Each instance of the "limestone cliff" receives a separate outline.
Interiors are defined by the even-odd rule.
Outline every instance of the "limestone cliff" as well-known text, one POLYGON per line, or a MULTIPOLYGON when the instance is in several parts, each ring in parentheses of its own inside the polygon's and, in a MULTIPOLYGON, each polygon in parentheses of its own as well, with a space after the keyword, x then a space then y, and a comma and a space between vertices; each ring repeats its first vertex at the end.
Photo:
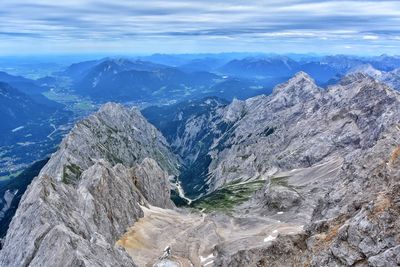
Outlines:
POLYGON ((124 250, 114 245, 117 239, 137 220, 144 215, 141 206, 154 205, 164 208, 174 206, 170 200, 169 175, 177 175, 177 160, 169 150, 165 140, 159 132, 143 118, 139 111, 110 103, 103 106, 98 112, 77 124, 63 141, 59 148, 32 183, 23 197, 5 239, 4 247, 0 252, 0 266, 136 266, 124 250))

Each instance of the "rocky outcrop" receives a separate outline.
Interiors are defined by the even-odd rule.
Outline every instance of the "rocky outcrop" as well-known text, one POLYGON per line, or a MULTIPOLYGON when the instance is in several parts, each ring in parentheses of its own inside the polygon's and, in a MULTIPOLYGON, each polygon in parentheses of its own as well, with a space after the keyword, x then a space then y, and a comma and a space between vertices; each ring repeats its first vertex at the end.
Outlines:
POLYGON ((145 158, 134 170, 135 182, 135 186, 138 188, 149 203, 154 206, 166 208, 172 208, 173 205, 170 199, 170 185, 168 173, 163 170, 157 163, 154 159, 150 158, 145 158))
POLYGON ((5 239, 4 247, 0 252, 0 266, 136 266, 124 250, 114 245, 120 236, 136 221, 144 215, 141 206, 153 205, 165 208, 173 205, 170 200, 168 176, 177 174, 177 161, 168 148, 165 140, 159 132, 143 118, 137 110, 125 108, 120 105, 110 103, 102 107, 98 112, 77 124, 63 141, 59 149, 51 158, 25 193, 5 239))
MULTIPOLYGON (((233 179, 256 179, 257 176, 266 178, 268 182, 264 189, 264 194, 257 195, 258 200, 248 206, 268 216, 278 211, 293 212, 294 216, 290 220, 298 220, 306 224, 306 256, 303 262, 311 266, 396 266, 399 260, 394 256, 399 244, 398 191, 400 172, 399 158, 400 128, 400 95, 392 89, 363 74, 353 74, 343 79, 340 84, 331 87, 324 91, 316 91, 312 85, 304 84, 304 74, 300 74, 287 83, 277 88, 271 97, 260 97, 246 101, 246 116, 235 123, 233 132, 225 149, 216 153, 210 166, 211 180, 211 188, 216 188, 233 179), (329 165, 336 158, 342 161, 336 168, 330 167, 321 172, 320 167, 329 165), (273 128, 265 138, 260 135, 262 127, 273 128), (304 92, 294 93, 293 88, 304 92)), ((240 257, 233 255, 226 260, 242 266, 249 266, 244 260, 254 256, 240 257)), ((266 250, 262 257, 257 253, 254 257, 266 260, 273 256, 273 252, 266 250)), ((294 258, 289 256, 288 262, 293 262, 294 258)), ((290 250, 296 250, 295 246, 289 246, 290 250)), ((254 252, 240 252, 247 255, 254 252)), ((281 242, 278 237, 276 243, 281 242)))
POLYGON ((399 68, 389 71, 381 71, 376 69, 372 66, 369 64, 365 64, 367 65, 362 65, 355 68, 348 73, 352 73, 350 74, 358 73, 362 73, 374 78, 375 79, 390 86, 394 89, 400 91, 400 70, 399 68))
POLYGON ((228 266, 232 267, 251 266, 269 266, 273 267, 290 266, 303 266, 306 259, 306 251, 305 234, 300 234, 298 235, 292 235, 279 237, 276 242, 270 242, 262 247, 239 250, 235 253, 226 257, 223 251, 218 251, 218 257, 215 261, 215 266, 228 266))
POLYGON ((57 180, 73 184, 81 171, 86 169, 90 166, 98 159, 104 159, 113 164, 121 163, 129 168, 140 162, 147 157, 155 159, 162 168, 176 174, 176 160, 172 153, 168 150, 165 138, 150 124, 143 117, 138 110, 124 108, 118 104, 108 103, 101 107, 97 113, 82 121, 73 128, 70 133, 62 142, 58 151, 52 156, 53 160, 48 163, 41 171, 41 175, 46 174, 53 177, 57 180))
POLYGON ((262 178, 273 171, 304 167, 308 167, 336 156, 342 157, 360 149, 364 150, 372 147, 381 136, 385 128, 396 127, 398 107, 398 93, 364 75, 354 75, 343 80, 341 84, 331 87, 325 91, 319 90, 314 84, 311 78, 304 73, 300 73, 288 82, 276 88, 272 96, 262 96, 247 100, 245 104, 245 115, 232 126, 232 130, 214 143, 213 149, 210 153, 213 159, 209 166, 210 189, 213 190, 232 180, 245 180, 262 178))
POLYGON ((219 251, 214 250, 215 261, 224 266, 253 266, 294 265, 298 262, 313 266, 396 266, 398 259, 394 256, 398 249, 400 229, 398 219, 397 195, 400 173, 399 155, 400 133, 400 97, 399 93, 368 75, 355 72, 342 79, 339 84, 331 86, 325 90, 317 87, 311 77, 301 72, 287 82, 276 87, 272 95, 255 97, 244 101, 236 101, 225 107, 220 107, 214 117, 206 123, 197 116, 193 116, 185 131, 194 130, 191 126, 201 121, 203 125, 212 125, 216 122, 228 125, 220 134, 209 127, 209 135, 213 139, 206 153, 210 160, 202 166, 205 179, 198 187, 205 187, 208 194, 234 183, 243 183, 254 180, 266 180, 266 185, 253 198, 236 209, 235 217, 263 216, 304 226, 305 234, 301 236, 305 245, 301 246, 301 258, 293 255, 300 255, 299 247, 283 240, 287 240, 287 236, 278 236, 273 242, 287 244, 282 246, 285 256, 265 248, 269 245, 251 243, 253 248, 243 249, 238 246, 226 250, 226 241, 219 245, 219 251))

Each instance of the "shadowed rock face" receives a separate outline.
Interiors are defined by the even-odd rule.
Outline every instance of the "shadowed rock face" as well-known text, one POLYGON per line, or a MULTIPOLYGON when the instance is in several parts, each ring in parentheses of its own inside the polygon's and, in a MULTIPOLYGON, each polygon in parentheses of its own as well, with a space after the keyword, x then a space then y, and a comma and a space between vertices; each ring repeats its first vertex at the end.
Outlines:
POLYGON ((121 249, 114 246, 116 240, 136 221, 144 215, 140 206, 150 204, 164 208, 173 206, 170 197, 168 176, 177 173, 175 156, 169 151, 165 140, 159 132, 143 118, 138 111, 128 109, 116 104, 106 104, 97 113, 78 123, 63 141, 59 149, 52 157, 32 183, 22 199, 17 212, 10 226, 3 248, 0 253, 0 266, 135 266, 131 258, 121 249))

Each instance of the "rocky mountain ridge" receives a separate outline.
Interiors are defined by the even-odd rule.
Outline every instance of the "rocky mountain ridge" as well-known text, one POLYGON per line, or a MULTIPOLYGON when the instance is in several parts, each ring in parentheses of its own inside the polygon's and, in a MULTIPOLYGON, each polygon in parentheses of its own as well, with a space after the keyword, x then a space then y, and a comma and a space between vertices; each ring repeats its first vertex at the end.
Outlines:
POLYGON ((232 178, 252 179, 248 174, 258 175, 269 174, 263 194, 256 197, 260 203, 252 206, 261 207, 262 214, 269 214, 280 211, 305 216, 305 235, 293 243, 285 241, 286 237, 278 238, 274 246, 280 249, 267 250, 260 248, 236 253, 221 258, 220 265, 235 266, 252 266, 258 262, 264 262, 268 266, 295 265, 301 262, 314 266, 394 266, 400 262, 393 256, 398 248, 398 212, 396 191, 399 183, 400 169, 398 156, 400 123, 400 95, 390 88, 363 74, 351 75, 342 80, 340 84, 331 87, 324 91, 318 91, 309 78, 302 73, 287 83, 277 88, 269 99, 261 97, 249 101, 246 115, 236 128, 229 150, 221 153, 226 156, 217 155, 218 160, 212 172, 215 176, 213 184, 218 186, 228 170, 233 166, 236 170, 232 178), (258 121, 263 121, 263 125, 273 125, 276 130, 265 139, 259 138, 252 140, 251 136, 262 130, 256 127, 258 121), (333 172, 338 167, 330 167, 321 173, 315 168, 338 158, 344 161, 339 164, 338 172, 333 172), (254 160, 246 165, 246 158, 237 156, 244 152, 250 153, 254 160), (291 257, 279 258, 281 251, 293 253, 291 257), (291 171, 284 173, 278 171, 273 175, 274 168, 291 171), (299 93, 294 95, 293 90, 299 93))
MULTIPOLYGON (((254 97, 245 101, 235 100, 229 105, 216 99, 193 102, 165 113, 160 109, 154 110, 163 116, 156 116, 149 110, 142 112, 165 134, 166 139, 135 110, 126 109, 116 104, 106 104, 99 112, 78 124, 64 140, 59 151, 55 153, 25 194, 5 240, 4 248, 0 253, 0 264, 6 266, 44 266, 48 265, 79 266, 144 266, 148 264, 158 266, 185 264, 197 266, 397 266, 400 262, 397 256, 400 245, 399 229, 400 143, 400 93, 364 74, 358 73, 346 76, 340 83, 324 90, 318 87, 310 76, 300 71, 290 80, 276 87, 272 95, 254 97), (169 176, 178 175, 179 156, 187 169, 180 167, 182 182, 188 183, 195 197, 227 191, 242 194, 245 188, 254 188, 252 193, 227 212, 216 212, 185 210, 170 210, 173 206, 169 199, 169 176), (173 253, 163 260, 158 260, 167 245, 173 253), (255 182, 261 184, 260 191, 253 187, 255 182)), ((214 198, 212 203, 224 206, 236 196, 221 193, 222 199, 214 198)))
POLYGON ((77 124, 63 141, 59 149, 51 158, 31 184, 22 199, 16 214, 12 221, 0 254, 0 266, 136 266, 125 252, 114 245, 115 241, 136 221, 144 214, 140 206, 154 205, 164 208, 170 208, 174 206, 170 200, 169 176, 177 173, 177 160, 169 150, 163 136, 142 117, 139 111, 111 103, 105 105, 95 114, 77 124))
MULTIPOLYGON (((250 181, 266 180, 264 188, 251 199, 236 210, 238 217, 255 217, 261 214, 270 218, 279 217, 281 221, 297 222, 299 226, 304 225, 305 232, 292 235, 283 234, 271 238, 274 242, 253 247, 227 248, 221 244, 214 250, 215 266, 295 266, 299 264, 308 264, 312 266, 393 266, 400 263, 395 255, 398 248, 397 189, 400 175, 399 171, 400 96, 398 92, 367 75, 358 73, 347 76, 340 83, 325 90, 319 89, 307 74, 300 72, 292 79, 276 88, 271 96, 261 96, 219 107, 218 115, 209 125, 219 122, 229 122, 230 126, 222 135, 209 133, 213 138, 208 154, 212 159, 204 169, 208 194, 219 190, 229 184, 240 182, 243 186, 250 181)), ((193 116, 183 127, 190 136, 202 136, 192 127, 184 128, 203 120, 205 116, 193 116)))
MULTIPOLYGON (((299 73, 292 79, 276 88, 273 94, 267 97, 262 96, 253 98, 245 101, 245 116, 235 123, 233 132, 223 145, 230 147, 225 151, 217 152, 215 163, 210 164, 209 172, 216 177, 216 184, 220 183, 225 177, 229 177, 228 168, 242 169, 247 165, 250 169, 244 169, 243 179, 253 178, 263 172, 257 169, 262 168, 266 169, 273 166, 283 169, 310 166, 333 154, 343 155, 357 149, 364 149, 373 145, 386 123, 395 123, 387 120, 389 113, 391 119, 396 120, 398 93, 364 75, 358 75, 348 76, 338 85, 330 87, 325 91, 320 89, 313 83, 311 78, 303 73, 299 73), (252 162, 249 158, 256 158, 252 162), (227 160, 222 156, 227 155, 227 160), (249 177, 249 172, 254 174, 249 177)), ((235 171, 231 179, 238 179, 241 171, 235 171)))
POLYGON ((184 70, 177 67, 163 65, 141 60, 136 60, 117 58, 106 58, 95 62, 91 61, 73 64, 63 72, 56 74, 60 77, 67 77, 72 83, 71 89, 77 94, 88 97, 98 102, 113 101, 127 102, 131 101, 137 103, 143 102, 156 103, 183 101, 189 99, 196 99, 208 96, 215 96, 224 97, 231 100, 234 97, 245 98, 256 95, 262 92, 265 93, 269 90, 257 81, 237 78, 230 78, 227 76, 209 72, 205 70, 196 71, 184 70))
POLYGON ((375 68, 371 65, 369 64, 365 64, 356 67, 348 72, 351 73, 362 73, 370 76, 377 80, 390 86, 396 90, 400 91, 400 69, 398 68, 388 71, 382 71, 375 68))
MULTIPOLYGON (((396 109, 395 105, 398 95, 395 91, 391 90, 367 75, 359 74, 350 75, 343 79, 340 84, 332 86, 325 90, 316 85, 310 76, 303 72, 299 72, 294 78, 276 87, 272 95, 254 97, 245 101, 235 100, 228 106, 221 102, 205 113, 187 115, 185 120, 178 116, 182 109, 176 109, 175 117, 164 120, 164 124, 171 123, 178 126, 179 131, 175 131, 173 136, 164 129, 160 128, 171 144, 179 150, 192 151, 197 152, 188 144, 194 140, 198 141, 203 139, 202 131, 208 126, 207 134, 213 140, 207 145, 208 154, 212 159, 206 172, 209 179, 217 181, 210 184, 215 188, 229 181, 255 179, 274 167, 285 169, 287 164, 294 168, 310 166, 333 153, 344 155, 352 150, 371 145, 372 140, 379 134, 379 128, 368 128, 372 126, 382 124, 386 114, 382 107, 396 109), (376 110, 375 104, 382 108, 377 116, 382 116, 380 121, 373 121, 375 117, 368 118, 372 123, 361 122, 358 117, 365 117, 364 113, 370 110, 376 110), (224 131, 211 127, 209 125, 224 125, 224 131), (321 147, 321 140, 326 140, 327 144, 321 147), (300 138, 303 142, 290 142, 300 138), (229 169, 235 169, 230 175, 229 169), (372 103, 370 98, 376 99, 372 103), (241 177, 241 168, 244 173, 241 177), (318 144, 317 148, 312 144, 318 144), (198 127, 194 125, 203 125, 198 127), (366 127, 361 129, 355 128, 366 127)), ((152 123, 159 127, 160 118, 150 116, 145 109, 144 114, 148 116, 152 123)), ((199 109, 201 105, 207 105, 211 100, 207 100, 193 105, 199 109)))

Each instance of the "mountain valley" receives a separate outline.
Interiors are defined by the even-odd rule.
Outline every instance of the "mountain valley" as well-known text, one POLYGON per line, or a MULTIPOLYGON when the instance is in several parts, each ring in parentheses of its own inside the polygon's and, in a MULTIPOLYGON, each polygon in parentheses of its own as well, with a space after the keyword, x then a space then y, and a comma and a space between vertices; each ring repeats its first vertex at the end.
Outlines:
POLYGON ((289 80, 275 87, 271 95, 261 95, 242 100, 229 101, 215 97, 183 101, 177 104, 146 108, 141 111, 113 103, 104 104, 100 110, 75 125, 26 191, 7 232, 0 255, 0 266, 131 266, 397 266, 400 246, 399 226, 400 128, 400 93, 368 75, 359 72, 348 74, 335 84, 323 89, 306 73, 298 72, 289 80))

